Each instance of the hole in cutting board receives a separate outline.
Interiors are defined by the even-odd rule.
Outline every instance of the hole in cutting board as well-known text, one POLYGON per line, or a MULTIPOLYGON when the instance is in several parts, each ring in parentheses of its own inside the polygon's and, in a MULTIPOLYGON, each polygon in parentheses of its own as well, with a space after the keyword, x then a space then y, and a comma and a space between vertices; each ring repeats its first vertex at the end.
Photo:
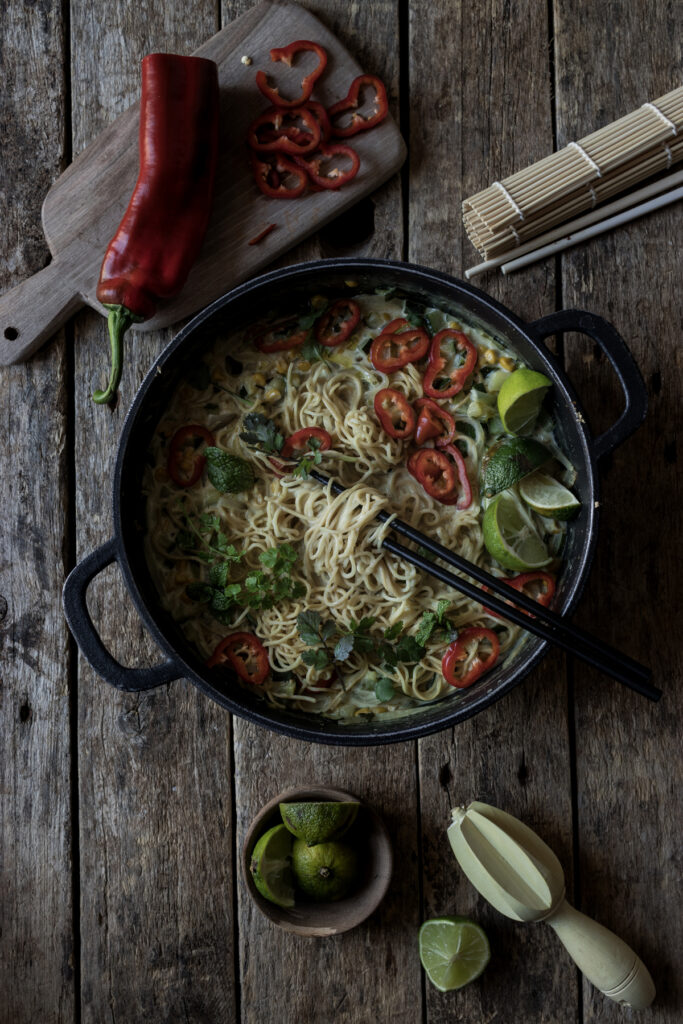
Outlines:
POLYGON ((17 339, 19 335, 18 329, 11 327, 7 327, 4 331, 4 335, 5 339, 12 341, 17 339))

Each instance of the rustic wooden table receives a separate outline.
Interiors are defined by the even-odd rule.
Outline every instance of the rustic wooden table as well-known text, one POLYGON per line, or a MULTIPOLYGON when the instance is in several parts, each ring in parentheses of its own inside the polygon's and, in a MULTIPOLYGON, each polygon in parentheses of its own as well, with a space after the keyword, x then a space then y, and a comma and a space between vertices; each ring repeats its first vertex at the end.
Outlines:
MULTIPOLYGON (((528 320, 560 307, 583 307, 611 319, 627 339, 647 382, 651 406, 645 427, 601 466, 603 487, 599 550, 577 620, 652 666, 665 697, 655 706, 561 655, 551 655, 513 694, 453 731, 390 747, 345 750, 290 741, 232 718, 184 682, 138 696, 110 690, 78 655, 61 614, 60 591, 70 566, 110 536, 111 471, 127 403, 171 332, 144 335, 124 370, 122 400, 114 413, 93 405, 89 396, 108 347, 102 318, 83 311, 28 363, 0 371, 2 537, 0 541, 0 724, 0 1020, 5 1024, 64 1022, 354 1022, 576 1022, 632 1019, 584 982, 547 928, 516 925, 489 909, 457 871, 443 834, 451 806, 477 796, 503 807, 535 826, 561 856, 574 902, 634 945, 651 969, 660 994, 642 1024, 681 1021, 679 848, 676 843, 680 758, 677 680, 679 639, 673 619, 681 500, 674 435, 680 402, 681 208, 672 207, 508 279, 492 274, 481 285, 528 320), (384 815, 393 837, 397 867, 388 898, 363 927, 329 940, 298 939, 275 928, 255 910, 237 876, 237 852, 252 816, 279 788, 312 781, 346 787, 372 802, 384 815), (417 953, 417 927, 426 917, 453 912, 474 915, 490 933, 493 961, 480 982, 445 996, 424 980, 417 953)), ((664 2, 456 2, 305 0, 369 70, 384 77, 411 153, 405 170, 350 216, 289 254, 286 262, 343 254, 403 258, 459 275, 476 257, 462 233, 461 198, 680 84, 681 6, 664 2)), ((47 263, 39 210, 49 184, 94 135, 138 97, 140 57, 154 49, 188 52, 251 5, 247 0, 181 2, 8 0, 1 6, 2 123, 0 287, 8 287, 47 263)), ((92 589, 92 611, 114 653, 131 664, 155 656, 116 573, 109 569, 92 589)), ((613 421, 620 408, 619 387, 599 351, 573 335, 558 345, 596 431, 613 421)))

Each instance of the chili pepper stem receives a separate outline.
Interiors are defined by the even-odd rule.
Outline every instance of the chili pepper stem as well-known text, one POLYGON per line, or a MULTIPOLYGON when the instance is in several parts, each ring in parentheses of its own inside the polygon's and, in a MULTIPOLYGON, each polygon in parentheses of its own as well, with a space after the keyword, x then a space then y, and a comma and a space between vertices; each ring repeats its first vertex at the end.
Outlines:
POLYGON ((109 381, 105 390, 97 390, 92 394, 93 401, 99 404, 107 404, 113 399, 117 391, 122 371, 123 339, 131 324, 144 321, 144 317, 133 313, 126 307, 122 305, 107 305, 108 313, 108 324, 111 352, 111 365, 109 381))

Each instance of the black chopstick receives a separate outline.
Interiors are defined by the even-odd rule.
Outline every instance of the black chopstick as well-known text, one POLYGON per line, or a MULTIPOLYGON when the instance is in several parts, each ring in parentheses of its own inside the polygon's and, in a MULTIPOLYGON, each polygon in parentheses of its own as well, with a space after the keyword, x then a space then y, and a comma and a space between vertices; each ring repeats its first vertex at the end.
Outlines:
MULTIPOLYGON (((508 586, 505 582, 458 555, 400 519, 394 517, 389 525, 392 530, 421 545, 424 549, 488 588, 492 593, 484 592, 474 584, 452 573, 401 544, 388 538, 382 542, 383 547, 443 582, 551 644, 565 650, 653 701, 659 700, 662 691, 650 683, 651 671, 628 656, 597 639, 532 599, 508 586)), ((311 470, 309 475, 339 496, 347 489, 315 470, 311 470)), ((391 513, 381 510, 376 517, 381 523, 391 519, 391 513)))

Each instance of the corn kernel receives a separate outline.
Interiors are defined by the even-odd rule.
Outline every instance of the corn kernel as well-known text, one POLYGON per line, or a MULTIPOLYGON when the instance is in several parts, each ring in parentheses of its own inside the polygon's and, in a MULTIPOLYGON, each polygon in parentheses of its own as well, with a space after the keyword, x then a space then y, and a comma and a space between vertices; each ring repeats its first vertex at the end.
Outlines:
POLYGON ((252 382, 255 386, 259 386, 261 387, 265 386, 266 380, 264 374, 260 373, 255 373, 252 377, 252 382))
POLYGON ((356 288, 358 287, 358 283, 356 280, 348 279, 344 281, 345 286, 349 288, 356 288))
POLYGON ((297 364, 297 369, 302 372, 309 371, 311 364, 306 360, 300 360, 297 364))
POLYGON ((492 365, 497 362, 497 354, 494 349, 488 348, 483 353, 483 359, 486 364, 492 365))
POLYGON ((500 358, 499 363, 501 368, 507 371, 512 371, 514 368, 514 360, 509 357, 505 356, 500 358))
POLYGON ((266 390, 263 397, 264 402, 271 403, 279 401, 282 397, 282 392, 278 388, 272 387, 266 390))
POLYGON ((279 373, 284 374, 287 370, 287 362, 282 358, 277 360, 275 366, 275 370, 279 373))

